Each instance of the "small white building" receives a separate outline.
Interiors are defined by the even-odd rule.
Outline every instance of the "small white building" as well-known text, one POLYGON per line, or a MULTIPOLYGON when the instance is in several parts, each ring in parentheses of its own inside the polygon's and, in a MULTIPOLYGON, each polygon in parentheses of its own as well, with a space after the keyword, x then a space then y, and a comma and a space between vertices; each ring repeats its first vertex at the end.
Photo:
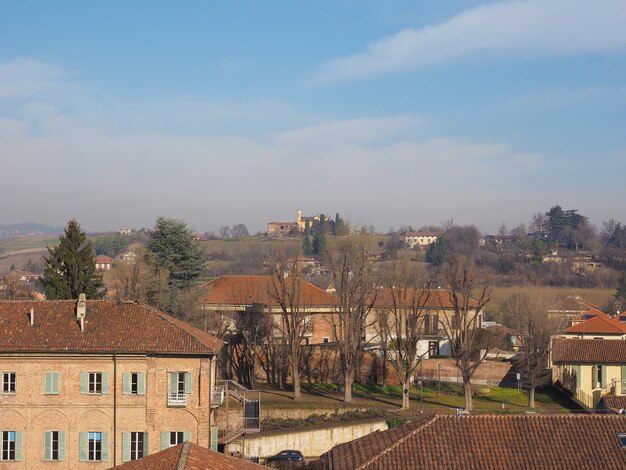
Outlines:
POLYGON ((424 248, 437 241, 443 234, 442 232, 406 232, 404 238, 404 242, 405 246, 413 250, 415 247, 424 248))

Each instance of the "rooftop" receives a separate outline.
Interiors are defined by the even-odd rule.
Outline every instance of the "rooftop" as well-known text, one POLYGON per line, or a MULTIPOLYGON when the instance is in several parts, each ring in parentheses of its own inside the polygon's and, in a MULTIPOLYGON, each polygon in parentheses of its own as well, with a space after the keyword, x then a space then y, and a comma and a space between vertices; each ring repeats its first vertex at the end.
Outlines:
MULTIPOLYGON (((380 288, 375 291, 375 299, 369 298, 374 301, 374 306, 379 308, 384 307, 403 306, 410 308, 413 306, 418 307, 425 307, 433 309, 440 309, 438 308, 450 309, 454 307, 452 296, 450 291, 441 289, 430 289, 432 290, 410 288, 402 289, 380 288)), ((477 307, 477 300, 469 298, 469 307, 477 307)), ((463 297, 459 295, 459 305, 463 306, 463 297)))
POLYGON ((108 352, 179 354, 214 354, 222 347, 222 341, 175 318, 149 306, 131 302, 120 302, 101 300, 87 300, 84 332, 81 332, 79 323, 76 318, 76 300, 53 300, 51 301, 0 301, 0 349, 3 353, 46 352, 54 353, 75 352, 91 353, 108 352), (34 325, 30 327, 30 313, 33 309, 34 325))
POLYGON ((556 364, 621 364, 626 365, 626 340, 610 339, 577 339, 555 338, 552 345, 552 362, 556 364))
POLYGON ((221 454, 189 442, 175 446, 161 451, 138 460, 125 463, 113 468, 123 470, 250 470, 262 468, 267 468, 251 462, 221 454))
POLYGON ((626 417, 613 415, 474 415, 470 416, 430 416, 393 430, 375 432, 356 440, 336 446, 327 454, 330 470, 374 469, 465 469, 469 468, 510 469, 516 468, 555 469, 626 468, 626 451, 622 447, 617 435, 626 432, 626 417))
POLYGON ((598 311, 592 318, 575 324, 565 330, 566 333, 571 334, 626 334, 626 325, 598 311))
MULTIPOLYGON (((279 306, 275 294, 279 286, 277 281, 274 277, 267 275, 240 275, 224 275, 207 283, 208 293, 204 300, 205 305, 248 305, 259 304, 269 306, 279 306)), ((336 303, 336 298, 332 295, 305 281, 300 279, 299 284, 301 306, 318 307, 333 307, 336 303)), ((291 282, 288 277, 287 284, 291 282)))
POLYGON ((582 313, 587 311, 591 309, 597 309, 597 306, 594 305, 578 296, 570 296, 552 305, 548 308, 548 312, 553 313, 582 313))

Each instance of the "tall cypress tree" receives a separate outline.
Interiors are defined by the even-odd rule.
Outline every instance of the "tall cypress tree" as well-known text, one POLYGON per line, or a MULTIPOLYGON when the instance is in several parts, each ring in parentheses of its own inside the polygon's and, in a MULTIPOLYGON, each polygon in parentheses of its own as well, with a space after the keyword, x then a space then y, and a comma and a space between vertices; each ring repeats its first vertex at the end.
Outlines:
POLYGON ((93 256, 93 247, 91 242, 87 237, 76 220, 72 219, 68 223, 63 234, 59 237, 60 241, 59 245, 53 248, 48 247, 48 256, 44 259, 46 263, 41 281, 45 293, 48 299, 77 299, 80 293, 84 293, 89 298, 101 298, 103 293, 103 286, 102 277, 96 271, 93 256))

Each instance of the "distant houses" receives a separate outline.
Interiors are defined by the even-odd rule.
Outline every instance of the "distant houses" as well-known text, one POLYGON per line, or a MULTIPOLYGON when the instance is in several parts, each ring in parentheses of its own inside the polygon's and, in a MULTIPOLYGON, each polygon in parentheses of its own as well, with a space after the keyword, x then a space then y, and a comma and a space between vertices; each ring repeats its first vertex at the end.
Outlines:
POLYGON ((417 232, 411 231, 405 233, 404 238, 404 245, 410 249, 425 249, 430 245, 434 243, 442 236, 443 236, 443 232, 435 232, 419 231, 417 232))

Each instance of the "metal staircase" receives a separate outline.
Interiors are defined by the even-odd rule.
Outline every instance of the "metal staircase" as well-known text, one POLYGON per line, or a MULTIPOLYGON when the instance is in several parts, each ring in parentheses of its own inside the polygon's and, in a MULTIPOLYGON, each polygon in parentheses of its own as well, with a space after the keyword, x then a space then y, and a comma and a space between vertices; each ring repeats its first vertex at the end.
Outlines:
POLYGON ((232 441, 245 434, 260 432, 260 391, 256 390, 249 390, 242 385, 232 380, 227 380, 218 384, 214 389, 212 393, 212 405, 221 406, 225 401, 226 427, 220 430, 218 440, 219 444, 227 444, 232 441), (230 401, 231 397, 243 406, 242 415, 233 420, 230 416, 230 401))

